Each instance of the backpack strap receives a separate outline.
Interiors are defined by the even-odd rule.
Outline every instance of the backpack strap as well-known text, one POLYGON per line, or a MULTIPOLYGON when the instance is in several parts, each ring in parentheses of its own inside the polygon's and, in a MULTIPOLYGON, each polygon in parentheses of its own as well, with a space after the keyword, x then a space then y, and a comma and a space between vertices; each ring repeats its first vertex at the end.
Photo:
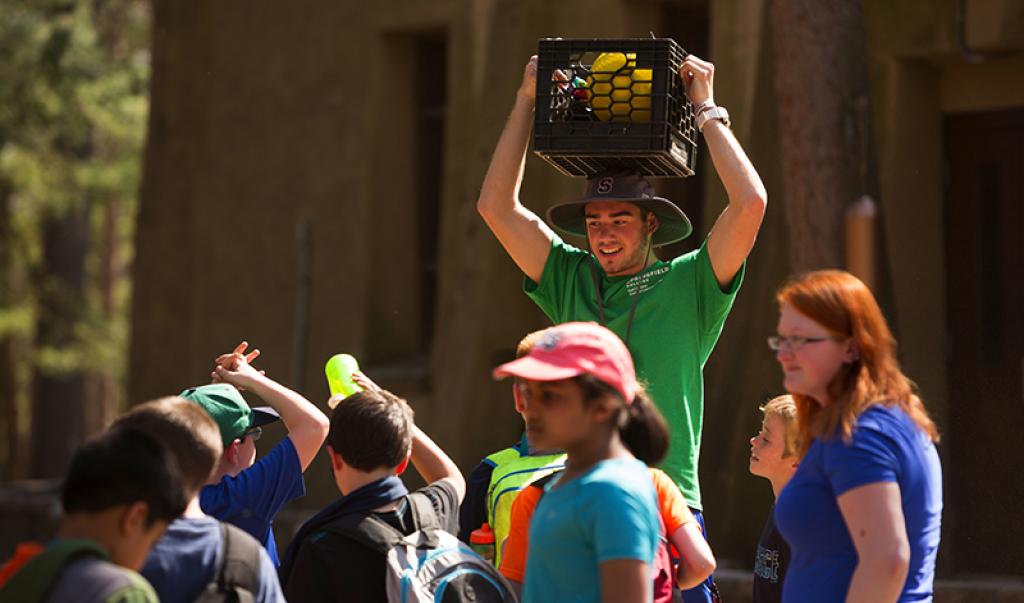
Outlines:
POLYGON ((81 539, 70 539, 60 541, 38 554, 26 563, 20 570, 13 574, 0 590, 0 601, 23 601, 27 602, 44 601, 46 595, 55 584, 64 568, 73 562, 84 557, 93 557, 101 559, 109 559, 106 551, 93 541, 81 539))
POLYGON ((216 575, 217 592, 227 594, 229 599, 241 603, 254 603, 259 590, 260 566, 260 549, 262 545, 247 533, 232 525, 220 522, 222 541, 221 562, 216 575))
MULTIPOLYGON (((321 530, 349 538, 373 550, 386 555, 393 548, 405 540, 406 535, 399 530, 371 512, 366 514, 356 513, 346 515, 325 525, 321 530)), ((413 532, 432 529, 441 529, 429 497, 421 493, 413 493, 405 497, 405 503, 409 505, 409 510, 412 520, 413 532)))
POLYGON ((414 524, 416 530, 443 529, 438 519, 431 499, 427 495, 420 492, 415 492, 405 497, 410 505, 414 524))
POLYGON ((322 531, 337 534, 353 540, 381 554, 385 554, 404 539, 405 535, 395 528, 372 513, 355 513, 344 516, 323 526, 322 531))

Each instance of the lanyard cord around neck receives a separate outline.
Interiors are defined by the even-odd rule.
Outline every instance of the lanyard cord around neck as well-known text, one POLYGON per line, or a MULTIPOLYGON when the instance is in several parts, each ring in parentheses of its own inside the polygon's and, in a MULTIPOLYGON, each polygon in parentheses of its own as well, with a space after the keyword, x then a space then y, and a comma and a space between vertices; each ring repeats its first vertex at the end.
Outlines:
MULTIPOLYGON (((599 264, 593 253, 589 253, 591 261, 588 264, 591 276, 599 314, 599 321, 602 326, 607 326, 605 316, 603 300, 603 294, 594 264, 599 264)), ((644 291, 640 290, 638 285, 638 290, 633 297, 628 318, 627 327, 623 341, 628 348, 628 346, 636 308, 639 300, 644 291)), ((637 275, 638 276, 646 271, 652 245, 650 240, 648 247, 643 268, 637 275)))

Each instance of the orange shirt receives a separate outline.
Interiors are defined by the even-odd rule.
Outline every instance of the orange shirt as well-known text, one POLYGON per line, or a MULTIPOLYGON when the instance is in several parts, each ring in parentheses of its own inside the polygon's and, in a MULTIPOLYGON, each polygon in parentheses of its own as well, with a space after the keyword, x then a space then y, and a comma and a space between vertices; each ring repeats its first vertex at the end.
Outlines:
POLYGON ((18 544, 12 557, 0 567, 0 586, 3 586, 10 578, 35 557, 43 552, 45 548, 42 544, 31 541, 27 541, 18 544))
MULTIPOLYGON (((519 582, 524 582, 528 545, 528 529, 530 519, 543 492, 541 488, 531 486, 522 489, 515 498, 511 509, 509 534, 504 544, 500 571, 507 579, 519 582)), ((659 511, 669 536, 682 526, 695 520, 680 490, 664 472, 655 468, 649 468, 658 499, 659 511)))

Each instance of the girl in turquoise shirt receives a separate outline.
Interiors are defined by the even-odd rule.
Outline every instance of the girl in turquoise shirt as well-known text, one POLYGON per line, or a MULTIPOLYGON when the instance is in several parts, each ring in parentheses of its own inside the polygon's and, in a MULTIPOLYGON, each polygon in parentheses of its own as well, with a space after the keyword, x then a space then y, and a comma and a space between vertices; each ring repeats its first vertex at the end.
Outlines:
POLYGON ((652 567, 660 532, 655 491, 645 465, 629 451, 653 464, 665 456, 669 435, 663 419, 637 383, 633 362, 624 344, 614 333, 594 323, 566 323, 549 329, 528 355, 495 369, 496 377, 515 376, 523 398, 527 437, 539 447, 566 450, 566 471, 548 485, 531 521, 523 603, 546 601, 640 603, 652 600, 652 567))

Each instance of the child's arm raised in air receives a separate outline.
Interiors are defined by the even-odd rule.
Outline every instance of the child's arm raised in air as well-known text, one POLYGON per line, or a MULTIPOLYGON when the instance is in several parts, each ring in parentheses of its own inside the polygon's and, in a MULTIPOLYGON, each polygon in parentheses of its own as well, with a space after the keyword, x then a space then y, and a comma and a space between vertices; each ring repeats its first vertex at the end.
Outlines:
POLYGON ((427 483, 434 483, 441 480, 448 480, 456 491, 458 500, 460 504, 466 493, 466 485, 465 480, 458 467, 436 443, 417 426, 413 424, 413 435, 411 460, 413 465, 427 483))
POLYGON ((227 382, 241 389, 248 389, 279 413, 296 450, 302 471, 306 469, 315 457, 327 435, 329 427, 329 420, 314 404, 298 393, 274 381, 252 367, 250 361, 258 355, 258 349, 246 354, 247 342, 243 342, 230 354, 224 354, 217 358, 217 365, 212 375, 214 381, 227 382))

